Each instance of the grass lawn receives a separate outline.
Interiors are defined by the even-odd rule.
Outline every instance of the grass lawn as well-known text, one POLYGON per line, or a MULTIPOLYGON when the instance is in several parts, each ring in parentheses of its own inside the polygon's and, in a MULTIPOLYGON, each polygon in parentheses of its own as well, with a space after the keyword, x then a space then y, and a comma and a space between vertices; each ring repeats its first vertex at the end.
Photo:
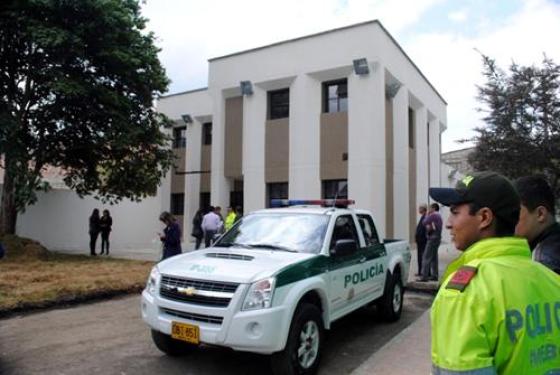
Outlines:
POLYGON ((0 260, 0 316, 13 312, 97 298, 113 296, 119 294, 141 291, 145 285, 149 273, 154 262, 117 259, 102 257, 92 257, 84 255, 69 255, 50 252, 34 241, 13 236, 5 236, 1 240, 7 250, 6 256, 0 260))

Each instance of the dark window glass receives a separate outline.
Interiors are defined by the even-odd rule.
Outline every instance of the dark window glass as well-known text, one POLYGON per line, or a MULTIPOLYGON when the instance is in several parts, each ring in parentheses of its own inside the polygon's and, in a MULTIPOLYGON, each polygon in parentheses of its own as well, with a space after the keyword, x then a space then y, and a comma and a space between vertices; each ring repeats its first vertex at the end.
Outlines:
POLYGON ((182 216, 184 213, 184 193, 174 193, 172 194, 171 195, 171 199, 170 210, 173 215, 178 215, 182 216))
POLYGON ((203 145, 211 145, 212 143, 212 123, 210 122, 208 123, 204 123, 203 126, 203 145))
POLYGON ((288 199, 288 184, 287 182, 285 183, 271 183, 267 184, 267 192, 268 194, 267 207, 270 207, 270 200, 273 199, 288 199))
POLYGON ((323 199, 332 199, 336 197, 338 199, 347 199, 348 195, 347 188, 347 180, 324 180, 322 183, 322 191, 323 199))
POLYGON ((184 127, 177 127, 173 129, 173 147, 176 148, 185 148, 186 146, 186 126, 182 126, 184 127))
POLYGON ((337 112, 346 112, 348 109, 348 102, 347 79, 323 83, 323 100, 324 112, 330 113, 337 112))
POLYGON ((374 224, 372 219, 369 215, 359 214, 358 219, 364 235, 366 246, 370 246, 378 244, 379 240, 377 232, 374 224))
POLYGON ((208 192, 201 192, 200 195, 200 207, 206 210, 210 205, 210 193, 208 192))
POLYGON ((274 119, 285 118, 289 117, 289 89, 281 89, 283 90, 272 91, 268 93, 269 97, 269 114, 268 119, 274 119))
POLYGON ((354 221, 351 215, 342 215, 337 218, 333 229, 333 233, 330 245, 330 249, 334 249, 335 245, 338 240, 354 240, 358 246, 359 242, 357 232, 354 221))

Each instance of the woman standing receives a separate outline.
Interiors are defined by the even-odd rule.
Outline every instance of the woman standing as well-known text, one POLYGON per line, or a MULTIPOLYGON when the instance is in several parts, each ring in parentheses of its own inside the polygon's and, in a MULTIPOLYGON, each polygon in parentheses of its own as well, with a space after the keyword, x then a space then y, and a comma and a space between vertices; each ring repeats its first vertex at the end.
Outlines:
POLYGON ((101 244, 101 253, 99 254, 104 254, 106 248, 106 255, 109 255, 109 235, 111 231, 112 223, 112 218, 110 215, 109 210, 105 209, 100 219, 101 244))
POLYGON ((96 256, 95 250, 97 238, 99 234, 100 230, 100 218, 98 209, 94 209, 89 219, 89 224, 90 246, 90 256, 96 256))
POLYGON ((161 240, 163 244, 163 249, 162 260, 171 257, 175 255, 181 254, 181 230, 179 225, 176 221, 173 215, 168 212, 164 212, 160 215, 159 220, 165 224, 164 233, 159 235, 161 240))

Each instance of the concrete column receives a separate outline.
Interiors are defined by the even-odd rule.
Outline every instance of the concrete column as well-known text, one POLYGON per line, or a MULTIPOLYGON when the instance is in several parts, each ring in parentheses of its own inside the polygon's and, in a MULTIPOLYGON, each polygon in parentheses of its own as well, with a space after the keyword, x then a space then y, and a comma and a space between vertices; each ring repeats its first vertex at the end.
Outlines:
POLYGON ((222 91, 214 90, 210 94, 212 101, 213 108, 212 149, 211 172, 211 205, 216 206, 227 207, 229 204, 230 183, 224 175, 225 130, 225 99, 222 91))
POLYGON ((416 117, 416 173, 417 178, 416 191, 416 196, 417 204, 428 204, 428 191, 429 179, 428 164, 429 160, 428 153, 428 139, 427 110, 425 106, 421 106, 415 113, 416 117))
POLYGON ((184 170, 188 173, 184 174, 185 190, 183 237, 185 241, 191 241, 195 238, 191 236, 192 228, 192 220, 200 205, 200 182, 201 174, 196 172, 201 171, 201 156, 202 134, 202 122, 195 118, 192 124, 187 125, 186 140, 186 157, 184 170))
POLYGON ((255 210, 264 208, 266 196, 265 173, 265 129, 267 102, 267 94, 265 90, 254 85, 253 87, 254 93, 249 96, 244 96, 243 105, 243 134, 242 163, 244 183, 244 213, 248 213, 255 210))
POLYGON ((437 187, 441 186, 441 173, 440 156, 441 150, 440 125, 439 121, 436 117, 435 119, 429 122, 429 146, 430 180, 429 187, 437 187))
POLYGON ((399 90, 393 99, 393 151, 394 168, 393 173, 393 195, 394 199, 393 208, 394 209, 393 218, 394 238, 409 239, 409 233, 409 151, 409 94, 407 89, 404 85, 399 90))
POLYGON ((321 82, 307 75, 300 75, 295 79, 290 87, 289 144, 289 197, 296 199, 319 199, 321 195, 320 166, 320 124, 321 102, 321 82))
POLYGON ((348 138, 348 196, 356 201, 356 207, 370 209, 376 218, 377 229, 381 238, 384 238, 386 225, 385 221, 386 199, 385 182, 386 178, 385 131, 385 73, 384 68, 379 62, 370 67, 370 74, 365 76, 358 76, 352 73, 348 78, 348 117, 349 121, 348 138))

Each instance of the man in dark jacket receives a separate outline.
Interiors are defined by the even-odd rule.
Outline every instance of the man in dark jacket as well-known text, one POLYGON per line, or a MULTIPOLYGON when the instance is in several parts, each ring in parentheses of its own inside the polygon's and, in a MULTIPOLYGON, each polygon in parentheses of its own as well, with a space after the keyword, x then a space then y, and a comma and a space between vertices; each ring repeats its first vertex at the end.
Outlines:
POLYGON ((515 186, 520 196, 521 202, 521 208, 519 217, 519 221, 515 229, 515 235, 527 238, 532 252, 532 259, 543 264, 560 275, 560 224, 556 222, 555 215, 555 201, 553 192, 546 180, 541 176, 526 176, 520 178, 515 182, 515 186))
POLYGON ((416 229, 415 237, 415 241, 417 245, 417 255, 418 271, 416 276, 420 276, 422 271, 422 259, 426 245, 427 240, 426 229, 423 223, 424 218, 425 219, 427 211, 427 207, 424 203, 418 207, 418 212, 420 216, 416 229))

